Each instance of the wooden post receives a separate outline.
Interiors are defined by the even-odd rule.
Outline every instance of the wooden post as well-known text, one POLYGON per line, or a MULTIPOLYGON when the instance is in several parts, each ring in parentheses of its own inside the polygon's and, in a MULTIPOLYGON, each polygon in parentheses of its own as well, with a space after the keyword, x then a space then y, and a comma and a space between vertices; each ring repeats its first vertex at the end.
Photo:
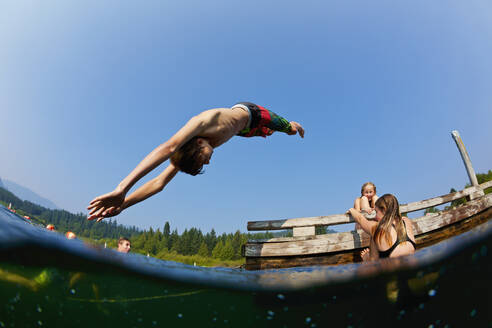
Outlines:
POLYGON ((469 195, 470 200, 483 196, 484 194, 483 190, 479 187, 478 181, 469 156, 461 138, 458 131, 454 130, 451 134, 459 150, 466 169, 471 183, 473 187, 477 188, 477 191, 469 195))

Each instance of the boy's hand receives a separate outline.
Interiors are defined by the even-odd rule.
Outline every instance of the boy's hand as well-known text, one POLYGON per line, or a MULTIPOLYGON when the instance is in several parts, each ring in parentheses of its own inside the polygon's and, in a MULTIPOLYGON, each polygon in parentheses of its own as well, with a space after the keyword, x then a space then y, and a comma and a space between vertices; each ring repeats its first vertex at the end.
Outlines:
POLYGON ((298 132, 302 139, 303 137, 304 139, 304 130, 302 126, 298 123, 294 121, 290 121, 292 122, 289 122, 291 126, 291 131, 287 134, 291 135, 295 135, 298 132))
POLYGON ((97 218, 97 222, 99 222, 106 217, 111 217, 119 214, 123 209, 123 205, 126 194, 122 191, 117 190, 98 197, 92 200, 87 208, 89 210, 91 210, 88 217, 88 220, 92 220, 97 218))

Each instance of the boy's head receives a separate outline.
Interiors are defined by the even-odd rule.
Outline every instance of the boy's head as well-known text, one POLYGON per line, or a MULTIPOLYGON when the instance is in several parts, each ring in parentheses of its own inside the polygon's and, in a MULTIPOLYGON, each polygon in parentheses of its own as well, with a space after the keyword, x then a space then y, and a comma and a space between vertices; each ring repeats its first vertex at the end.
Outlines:
POLYGON ((170 159, 171 163, 175 166, 181 171, 189 174, 194 176, 202 173, 203 165, 208 164, 213 153, 213 149, 210 145, 206 139, 198 137, 194 137, 184 144, 184 145, 174 152, 170 159))
POLYGON ((119 239, 118 243, 118 247, 117 251, 123 253, 127 253, 129 252, 131 247, 131 243, 130 240, 124 237, 123 237, 119 239))
POLYGON ((369 199, 372 199, 373 196, 376 195, 376 186, 371 182, 367 182, 363 184, 361 188, 361 196, 365 196, 369 199))

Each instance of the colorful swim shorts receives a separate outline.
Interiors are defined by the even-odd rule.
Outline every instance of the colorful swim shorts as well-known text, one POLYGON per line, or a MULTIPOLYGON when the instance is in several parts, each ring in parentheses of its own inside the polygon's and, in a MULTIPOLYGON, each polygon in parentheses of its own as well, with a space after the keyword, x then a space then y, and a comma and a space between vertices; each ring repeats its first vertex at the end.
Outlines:
POLYGON ((271 135, 274 131, 278 131, 288 133, 292 130, 289 121, 269 110, 261 106, 248 102, 241 102, 231 107, 240 107, 250 112, 250 119, 247 126, 236 135, 246 137, 260 136, 265 137, 271 135))

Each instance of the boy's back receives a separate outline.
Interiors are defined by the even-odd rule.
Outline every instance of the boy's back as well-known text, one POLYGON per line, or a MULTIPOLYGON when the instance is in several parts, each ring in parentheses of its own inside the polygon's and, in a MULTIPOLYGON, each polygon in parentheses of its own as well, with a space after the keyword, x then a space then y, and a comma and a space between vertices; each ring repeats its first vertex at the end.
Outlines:
POLYGON ((203 130, 195 136, 208 139, 211 146, 215 148, 221 145, 237 134, 242 130, 243 130, 248 123, 250 115, 247 111, 239 107, 235 107, 231 108, 218 108, 207 110, 199 114, 195 117, 191 119, 199 118, 204 124, 203 130))

